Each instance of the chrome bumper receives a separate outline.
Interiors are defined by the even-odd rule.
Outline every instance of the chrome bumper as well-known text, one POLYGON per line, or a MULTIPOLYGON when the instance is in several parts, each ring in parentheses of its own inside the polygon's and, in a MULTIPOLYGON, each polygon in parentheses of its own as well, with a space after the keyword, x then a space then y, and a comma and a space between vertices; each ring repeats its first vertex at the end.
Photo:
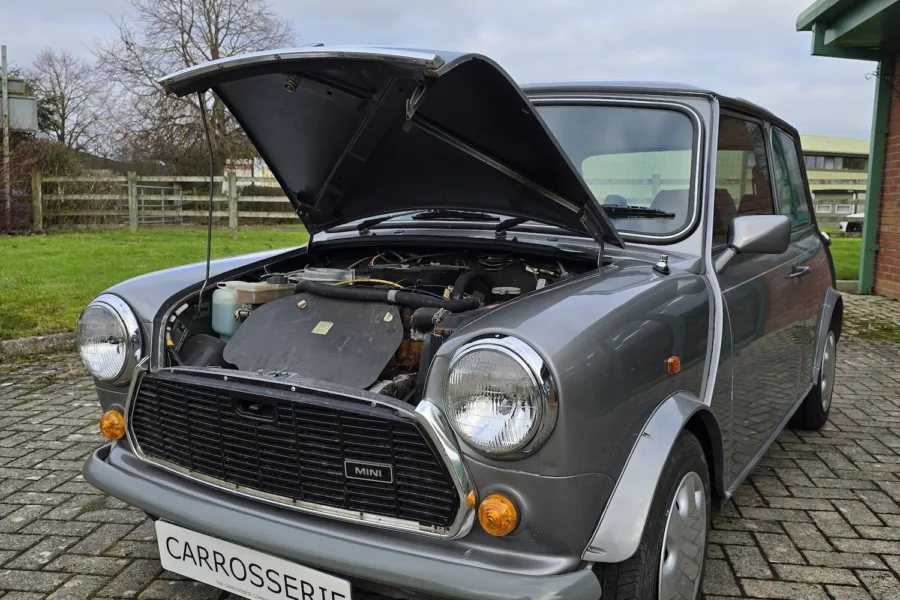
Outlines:
MULTIPOLYGON (((297 513, 196 484, 182 477, 162 470, 138 458, 129 450, 120 446, 105 446, 90 456, 83 470, 84 479, 101 490, 164 520, 229 541, 350 578, 354 582, 376 582, 416 593, 453 598, 478 598, 504 600, 511 598, 534 599, 600 598, 601 585, 590 567, 554 575, 526 575, 500 565, 490 565, 472 559, 467 552, 440 552, 440 546, 456 542, 434 540, 427 545, 417 541, 417 537, 323 519, 301 518, 297 513)), ((508 556, 504 560, 519 560, 508 556)))

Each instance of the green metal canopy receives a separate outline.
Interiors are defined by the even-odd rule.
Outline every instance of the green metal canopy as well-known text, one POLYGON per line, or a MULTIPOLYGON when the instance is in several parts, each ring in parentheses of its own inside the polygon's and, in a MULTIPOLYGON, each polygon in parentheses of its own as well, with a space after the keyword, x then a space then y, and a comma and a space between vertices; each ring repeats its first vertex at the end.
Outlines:
POLYGON ((812 31, 812 55, 828 57, 877 61, 875 102, 867 178, 865 218, 858 290, 860 294, 869 294, 872 290, 882 183, 889 108, 891 99, 895 55, 900 51, 900 0, 818 0, 797 17, 797 31, 812 31))

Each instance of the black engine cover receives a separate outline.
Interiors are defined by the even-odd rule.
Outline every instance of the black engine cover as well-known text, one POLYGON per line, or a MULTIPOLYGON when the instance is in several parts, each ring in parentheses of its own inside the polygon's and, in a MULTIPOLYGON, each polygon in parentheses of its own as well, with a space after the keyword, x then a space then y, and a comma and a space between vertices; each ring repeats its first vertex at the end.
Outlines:
POLYGON ((325 298, 309 294, 299 294, 270 302, 253 311, 225 346, 224 359, 244 371, 286 371, 329 382, 363 388, 373 385, 402 342, 403 330, 398 307, 384 303, 325 298))

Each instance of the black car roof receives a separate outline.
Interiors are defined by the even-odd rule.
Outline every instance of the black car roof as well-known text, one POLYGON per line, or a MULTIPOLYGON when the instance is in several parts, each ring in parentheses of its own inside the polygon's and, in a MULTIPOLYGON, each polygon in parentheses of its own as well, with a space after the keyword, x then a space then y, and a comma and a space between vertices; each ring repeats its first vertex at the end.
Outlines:
POLYGON ((522 84, 521 88, 528 95, 569 93, 611 94, 681 95, 686 96, 703 96, 717 99, 723 107, 756 115, 765 120, 773 122, 796 136, 798 134, 795 128, 763 107, 741 98, 727 96, 713 90, 688 84, 669 82, 635 81, 566 81, 564 82, 547 82, 522 84))

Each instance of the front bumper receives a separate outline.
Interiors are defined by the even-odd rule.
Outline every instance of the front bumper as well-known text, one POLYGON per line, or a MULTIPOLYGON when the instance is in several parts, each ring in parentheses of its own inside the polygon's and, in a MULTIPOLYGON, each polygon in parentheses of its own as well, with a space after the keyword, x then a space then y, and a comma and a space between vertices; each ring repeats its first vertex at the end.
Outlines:
POLYGON ((560 574, 540 574, 540 565, 526 564, 517 565, 515 556, 497 557, 499 561, 507 561, 509 568, 498 569, 496 565, 487 566, 472 557, 473 551, 437 554, 430 543, 414 535, 379 532, 346 524, 314 519, 300 519, 296 513, 192 483, 144 462, 121 445, 100 447, 86 462, 83 472, 86 481, 105 492, 164 520, 235 543, 361 582, 375 582, 415 594, 452 598, 521 599, 596 599, 601 597, 601 585, 590 567, 560 574), (516 566, 536 574, 516 572, 516 566))

